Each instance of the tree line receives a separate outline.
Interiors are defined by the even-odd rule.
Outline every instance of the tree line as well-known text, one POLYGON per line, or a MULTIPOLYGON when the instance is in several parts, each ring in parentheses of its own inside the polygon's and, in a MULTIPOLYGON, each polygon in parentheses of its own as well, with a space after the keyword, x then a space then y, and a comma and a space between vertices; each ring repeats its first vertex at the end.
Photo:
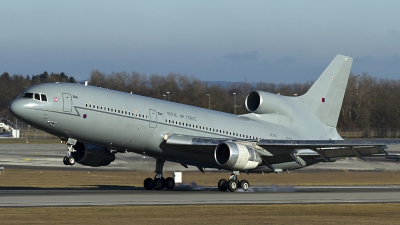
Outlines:
MULTIPOLYGON (((131 93, 205 108, 209 107, 214 110, 230 113, 234 113, 236 106, 236 114, 243 114, 248 113, 244 105, 245 99, 248 93, 253 90, 260 90, 289 96, 302 95, 309 89, 313 82, 309 81, 303 83, 279 84, 260 82, 250 84, 246 82, 231 83, 226 85, 218 84, 209 84, 194 77, 173 73, 163 76, 155 74, 151 75, 142 74, 135 72, 116 72, 108 74, 95 70, 90 75, 89 84, 92 85, 131 93)), ((355 129, 365 129, 376 128, 383 129, 400 128, 400 80, 376 78, 366 73, 359 75, 351 74, 347 86, 338 124, 338 128, 355 129)), ((7 107, 9 102, 16 97, 26 88, 36 84, 50 82, 76 82, 74 78, 61 73, 44 73, 37 75, 27 76, 15 75, 11 76, 7 73, 3 73, 0 77, 0 117, 5 117, 8 112, 7 107)))

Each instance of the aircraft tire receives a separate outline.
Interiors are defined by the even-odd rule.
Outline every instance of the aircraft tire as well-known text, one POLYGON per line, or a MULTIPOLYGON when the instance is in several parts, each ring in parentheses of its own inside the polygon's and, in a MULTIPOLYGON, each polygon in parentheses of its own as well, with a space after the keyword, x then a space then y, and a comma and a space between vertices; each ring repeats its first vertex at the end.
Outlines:
POLYGON ((231 192, 235 192, 237 189, 238 185, 237 181, 233 180, 229 180, 227 183, 227 189, 231 192))
POLYGON ((245 190, 243 191, 248 191, 248 190, 250 186, 249 182, 247 180, 243 180, 239 182, 239 188, 245 190))
POLYGON ((68 162, 70 166, 71 164, 71 166, 75 164, 75 160, 74 157, 68 157, 68 162))
POLYGON ((65 156, 64 155, 63 160, 64 165, 69 165, 68 158, 69 157, 65 156))
POLYGON ((147 190, 152 190, 154 186, 154 182, 153 179, 149 178, 146 178, 143 183, 144 188, 147 190))
POLYGON ((164 188, 164 184, 163 180, 159 178, 155 178, 154 181, 154 189, 156 190, 160 190, 164 188))
POLYGON ((227 189, 227 180, 225 179, 220 179, 218 183, 218 189, 221 191, 226 191, 227 189))
POLYGON ((171 177, 167 177, 169 178, 166 178, 164 182, 164 187, 165 185, 166 189, 170 190, 174 188, 175 184, 175 182, 173 178, 171 177))

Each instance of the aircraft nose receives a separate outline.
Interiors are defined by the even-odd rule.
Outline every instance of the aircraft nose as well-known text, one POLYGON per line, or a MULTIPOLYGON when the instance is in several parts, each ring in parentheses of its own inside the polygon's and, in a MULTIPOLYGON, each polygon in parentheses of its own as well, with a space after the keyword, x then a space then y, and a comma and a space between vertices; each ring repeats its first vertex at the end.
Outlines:
POLYGON ((17 100, 14 100, 10 103, 8 107, 9 107, 9 111, 15 116, 20 118, 22 117, 21 113, 23 108, 23 104, 16 99, 17 100))

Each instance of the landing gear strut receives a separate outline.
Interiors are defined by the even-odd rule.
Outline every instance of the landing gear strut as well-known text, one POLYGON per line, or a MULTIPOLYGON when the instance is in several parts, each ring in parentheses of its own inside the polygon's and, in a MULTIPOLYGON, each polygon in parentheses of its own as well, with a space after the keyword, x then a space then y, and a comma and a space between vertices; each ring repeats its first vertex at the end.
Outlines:
POLYGON ((166 178, 162 177, 162 173, 163 167, 165 160, 161 158, 157 158, 156 161, 156 166, 155 171, 156 175, 155 175, 154 179, 150 178, 146 178, 143 183, 144 188, 147 190, 152 190, 152 189, 156 190, 160 190, 164 188, 164 187, 169 190, 174 188, 175 184, 174 178, 170 177, 166 178))
POLYGON ((241 174, 237 171, 233 171, 233 172, 229 178, 227 179, 229 180, 224 179, 220 179, 218 183, 218 189, 221 191, 225 191, 229 190, 229 192, 235 192, 238 188, 243 190, 247 192, 250 186, 249 182, 247 180, 243 180, 239 181, 237 178, 237 175, 241 174))
POLYGON ((72 152, 76 152, 76 151, 73 147, 73 145, 69 144, 67 144, 68 148, 67 154, 63 159, 63 163, 66 165, 71 165, 71 166, 75 164, 75 159, 72 155, 72 152))

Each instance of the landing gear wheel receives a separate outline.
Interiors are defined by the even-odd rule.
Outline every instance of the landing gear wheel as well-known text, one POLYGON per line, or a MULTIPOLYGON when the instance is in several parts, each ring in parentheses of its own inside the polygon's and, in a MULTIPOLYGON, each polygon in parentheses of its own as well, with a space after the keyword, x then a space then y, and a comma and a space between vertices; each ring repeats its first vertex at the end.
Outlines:
POLYGON ((218 183, 218 189, 221 191, 226 191, 227 189, 227 180, 225 179, 220 179, 218 183))
POLYGON ((164 182, 164 187, 165 185, 166 189, 170 190, 174 188, 175 184, 175 182, 173 178, 169 177, 167 178, 166 178, 164 182))
POLYGON ((229 180, 227 183, 227 188, 230 192, 234 192, 238 189, 237 188, 238 185, 236 180, 229 180))
POLYGON ((247 180, 243 180, 239 182, 239 188, 243 189, 244 191, 248 191, 248 190, 250 186, 249 182, 247 180))
POLYGON ((68 157, 66 156, 64 156, 63 161, 64 165, 69 165, 68 157))
POLYGON ((146 190, 152 190, 154 186, 154 182, 153 179, 149 178, 146 178, 144 181, 143 185, 146 190))
POLYGON ((159 178, 155 178, 154 181, 154 189, 156 190, 160 190, 164 188, 164 184, 163 180, 159 178))
POLYGON ((68 157, 68 162, 70 166, 71 164, 71 166, 75 164, 75 160, 74 157, 70 156, 72 157, 68 157))

